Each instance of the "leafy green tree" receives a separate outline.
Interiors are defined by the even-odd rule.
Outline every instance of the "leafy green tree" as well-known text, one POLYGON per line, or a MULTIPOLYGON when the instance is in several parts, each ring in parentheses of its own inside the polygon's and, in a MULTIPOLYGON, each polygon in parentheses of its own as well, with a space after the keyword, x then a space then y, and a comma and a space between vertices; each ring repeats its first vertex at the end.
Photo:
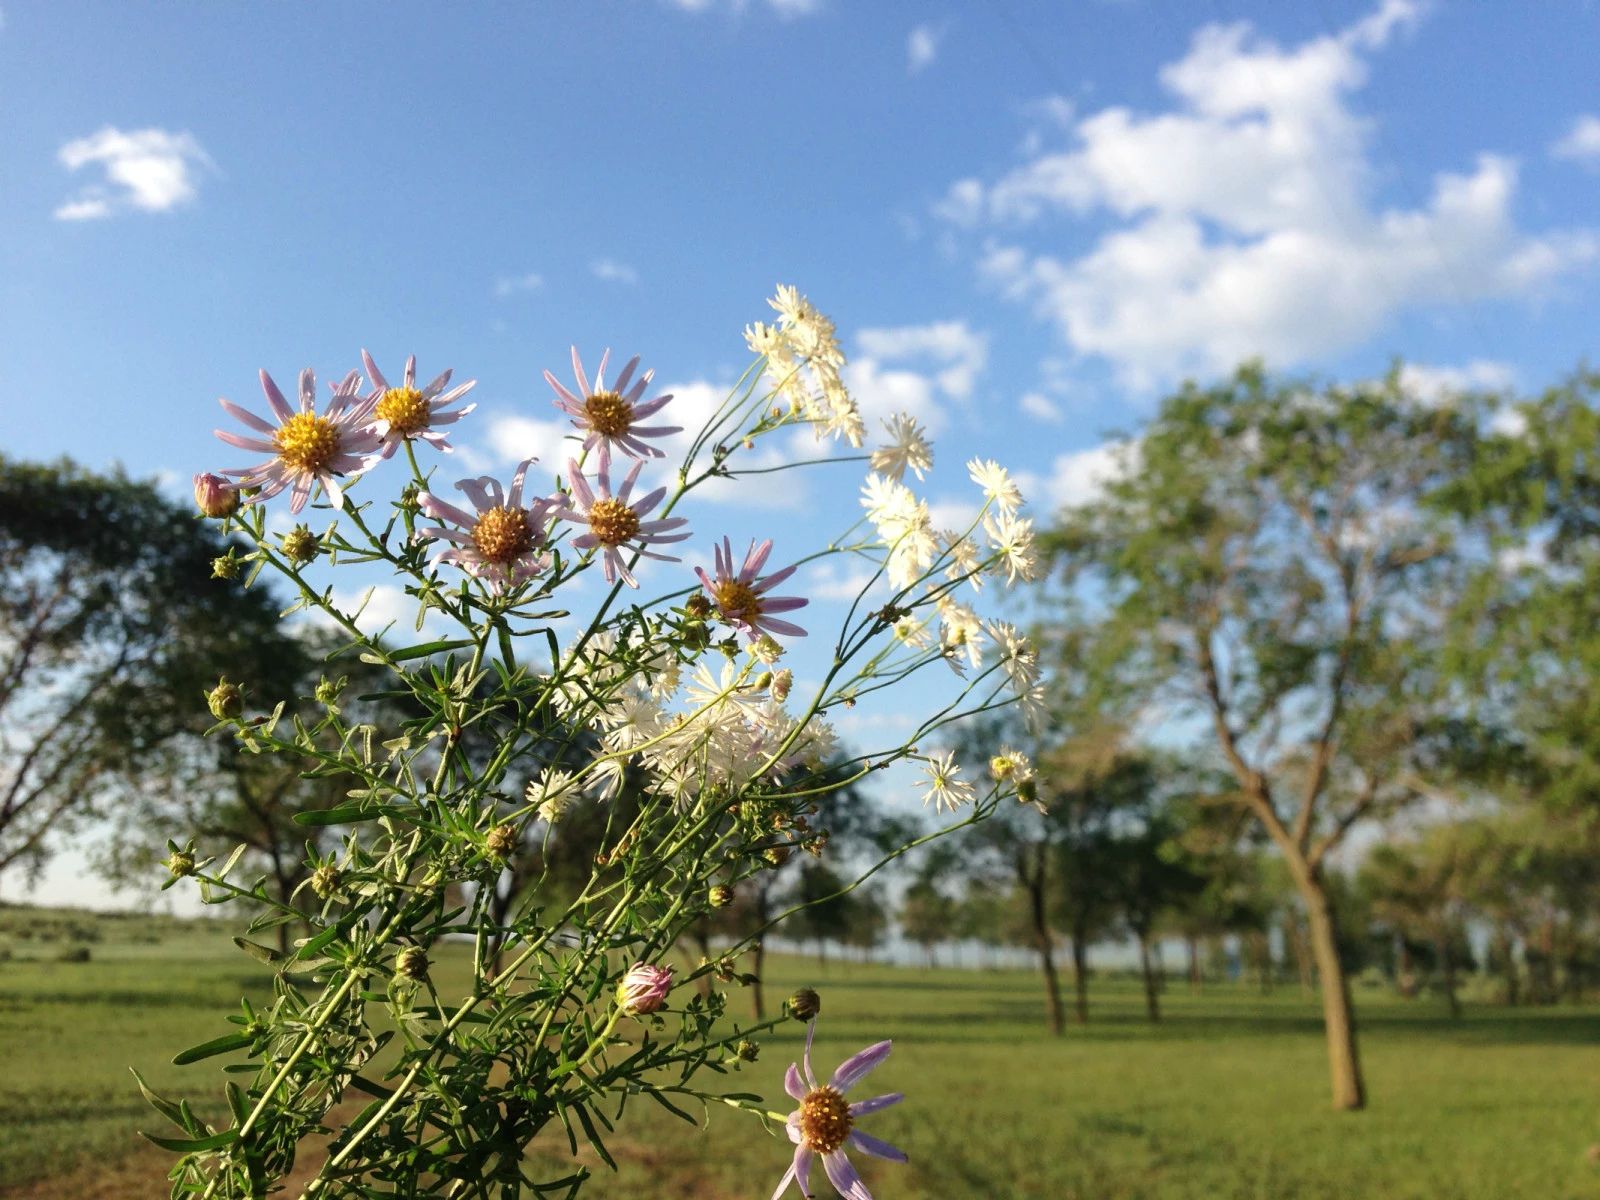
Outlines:
POLYGON ((70 822, 123 805, 145 786, 151 761, 176 738, 196 736, 212 723, 203 697, 222 671, 270 688, 285 682, 276 604, 266 591, 213 577, 213 561, 227 554, 228 544, 186 507, 166 499, 154 486, 117 474, 97 475, 69 462, 30 464, 0 457, 0 873, 21 866, 37 870, 70 822))
POLYGON ((1353 1110, 1366 1102, 1350 994, 1326 875, 1328 858, 1359 822, 1396 811, 1420 795, 1427 743, 1448 689, 1438 669, 1448 606, 1462 586, 1464 518, 1434 503, 1443 488, 1468 472, 1481 439, 1473 414, 1453 406, 1423 407, 1404 393, 1397 370, 1383 381, 1346 388, 1277 381, 1252 365, 1213 387, 1187 386, 1166 401, 1136 441, 1137 468, 1124 471, 1087 504, 1064 512, 1047 542, 1058 568, 1103 619, 1099 647, 1156 702, 1202 720, 1236 780, 1238 801, 1263 828, 1289 870, 1303 906, 1321 988, 1334 1107, 1353 1110))

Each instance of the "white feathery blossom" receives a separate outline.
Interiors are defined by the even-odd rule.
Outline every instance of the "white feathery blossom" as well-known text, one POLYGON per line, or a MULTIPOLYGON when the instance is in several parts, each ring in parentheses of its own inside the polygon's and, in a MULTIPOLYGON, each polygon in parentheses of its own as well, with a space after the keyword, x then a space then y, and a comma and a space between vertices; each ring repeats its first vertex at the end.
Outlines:
POLYGON ((538 816, 549 824, 553 824, 566 812, 577 797, 579 790, 575 785, 572 773, 556 767, 545 767, 538 779, 529 783, 526 792, 527 801, 537 806, 538 816))
POLYGON ((971 479, 983 490, 985 494, 1003 513, 1014 514, 1021 506, 1023 501, 1020 491, 1005 468, 993 460, 974 458, 966 464, 971 479))
POLYGON ((975 590, 982 590, 983 577, 980 571, 981 565, 977 547, 971 538, 946 529, 937 536, 943 545, 943 554, 951 561, 945 572, 945 578, 951 581, 966 579, 975 590))
POLYGON ((990 541, 990 547, 998 557, 995 568, 997 574, 1004 570, 1008 586, 1014 586, 1019 580, 1030 581, 1037 577, 1037 562, 1033 547, 1033 523, 1031 519, 1019 517, 1012 513, 1002 511, 998 517, 984 517, 984 529, 990 541))
POLYGON ((1001 664, 1013 690, 1019 697, 1024 697, 1035 687, 1038 677, 1038 652, 1029 638, 1010 623, 999 621, 990 621, 985 629, 999 651, 1001 664))
POLYGON ((940 639, 947 661, 958 674, 965 674, 958 657, 965 655, 968 665, 975 669, 982 665, 983 624, 975 611, 968 606, 953 600, 947 595, 939 597, 938 608, 941 624, 940 639))
POLYGON ((872 470, 896 481, 901 480, 908 469, 921 481, 932 466, 933 453, 924 431, 908 413, 897 413, 882 424, 889 435, 889 443, 872 451, 869 464, 872 470))
POLYGON ((925 806, 931 803, 938 812, 955 811, 963 805, 976 802, 976 793, 972 783, 960 778, 962 768, 955 763, 953 751, 942 751, 926 757, 924 768, 924 779, 919 786, 923 791, 922 799, 925 806))

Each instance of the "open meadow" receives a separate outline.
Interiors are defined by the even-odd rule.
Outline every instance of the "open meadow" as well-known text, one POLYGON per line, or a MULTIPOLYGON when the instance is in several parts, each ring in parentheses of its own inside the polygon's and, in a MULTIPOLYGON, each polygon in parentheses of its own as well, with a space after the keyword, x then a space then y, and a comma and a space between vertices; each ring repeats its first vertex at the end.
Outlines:
MULTIPOLYGON (((1600 1195, 1600 1173, 1587 1153, 1600 1139, 1600 1015, 1589 1007, 1503 1008, 1469 1005, 1461 1022, 1451 1022, 1435 1000, 1402 1001, 1379 989, 1357 994, 1373 1105, 1358 1115, 1327 1110, 1325 1051, 1315 1002, 1292 988, 1265 995, 1243 986, 1168 987, 1162 1024, 1147 1024, 1134 982, 1096 981, 1092 1022, 1055 1040, 1042 1027, 1038 979, 1028 972, 909 968, 777 958, 769 971, 773 995, 810 982, 823 994, 818 1067, 883 1036, 895 1039, 895 1052, 873 1081, 908 1094, 906 1104, 873 1118, 873 1129, 909 1150, 910 1168, 868 1161, 863 1172, 879 1197, 1092 1198, 1096 1200, 1261 1200, 1581 1198, 1600 1195)), ((180 1069, 169 1064, 174 1050, 223 1032, 218 1013, 242 994, 260 992, 266 974, 232 947, 221 924, 65 917, 13 909, 3 912, 8 961, 0 963, 0 1046, 6 1047, 6 1084, 0 1091, 0 1197, 144 1198, 164 1193, 167 1156, 136 1138, 136 1128, 155 1128, 126 1068, 136 1065, 158 1091, 213 1098, 219 1093, 217 1060, 180 1069), (19 938, 30 925, 54 936, 19 938), (63 961, 86 947, 89 962, 63 961)), ((714 1112, 710 1137, 649 1106, 631 1108, 611 1147, 621 1169, 616 1175, 585 1152, 597 1175, 586 1194, 616 1200, 663 1196, 766 1197, 785 1168, 788 1144, 740 1113, 714 1112)), ((764 1042, 760 1059, 726 1087, 760 1092, 782 1107, 781 1070, 799 1050, 800 1025, 764 1042)), ((446 961, 438 973, 445 994, 463 964, 446 961)))

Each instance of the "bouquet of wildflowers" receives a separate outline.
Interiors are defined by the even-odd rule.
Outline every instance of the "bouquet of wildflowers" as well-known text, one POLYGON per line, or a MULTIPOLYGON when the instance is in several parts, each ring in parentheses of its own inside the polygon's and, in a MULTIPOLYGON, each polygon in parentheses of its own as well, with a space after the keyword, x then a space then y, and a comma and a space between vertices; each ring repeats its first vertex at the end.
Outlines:
POLYGON ((575 1164, 556 1178, 538 1177, 524 1151, 535 1140, 598 1153, 630 1104, 649 1099, 690 1120, 722 1104, 784 1125, 794 1148, 782 1181, 808 1195, 814 1159, 842 1196, 868 1196, 845 1151, 904 1159, 855 1123, 901 1097, 845 1098, 889 1050, 887 1041, 859 1053, 822 1082, 806 1056, 782 1080, 795 1111, 777 1112, 744 1080, 763 1031, 786 1019, 816 1020, 816 994, 801 990, 775 1019, 741 1026, 725 1012, 725 991, 760 929, 689 970, 666 962, 683 931, 796 850, 824 853, 819 802, 896 763, 908 762, 944 826, 884 856, 849 887, 918 843, 984 817, 1006 798, 1031 799, 1031 767, 1019 753, 997 756, 988 780, 965 779, 949 754, 921 747, 962 716, 1012 703, 1040 711, 1034 651, 1010 625, 981 618, 972 606, 986 580, 1009 585, 1032 575, 1031 525, 1007 471, 990 461, 967 464, 982 501, 968 529, 939 531, 907 481, 932 469, 932 448, 909 415, 887 421, 888 444, 858 454, 868 433, 845 384, 833 324, 791 288, 778 289, 775 321, 745 330, 755 361, 699 430, 684 430, 635 357, 613 376, 605 355, 590 374, 575 350, 570 380, 544 375, 575 432, 565 462, 455 482, 440 469, 450 427, 473 411, 448 371, 420 387, 413 359, 394 381, 368 356, 320 402, 308 369, 293 404, 263 371, 264 414, 221 401, 244 429, 217 433, 259 463, 195 480, 198 506, 245 539, 218 573, 277 571, 306 609, 345 635, 310 709, 253 711, 248 683, 222 681, 208 699, 219 724, 247 754, 280 755, 349 784, 344 803, 302 817, 343 839, 313 854, 306 888, 286 900, 235 876, 241 853, 219 864, 173 842, 169 880, 193 879, 204 902, 256 905, 250 933, 288 923, 305 932, 286 954, 241 936, 240 947, 277 967, 270 1001, 229 1018, 236 1028, 180 1054, 179 1061, 242 1052, 225 1087, 229 1120, 204 1124, 187 1104, 144 1092, 179 1132, 151 1139, 178 1153, 173 1196, 262 1197, 305 1155, 320 1164, 306 1196, 574 1196, 589 1172, 575 1164), (783 549, 707 536, 691 503, 703 484, 839 462, 867 462, 862 519, 825 546, 783 549), (806 686, 784 658, 807 633, 796 569, 831 556, 849 556, 871 576, 828 643, 809 630, 818 679, 806 686), (321 575, 345 567, 399 577, 420 615, 450 633, 405 644, 365 632, 321 575), (910 738, 865 752, 844 748, 829 720, 929 668, 946 674, 910 738), (580 888, 552 889, 536 874, 503 904, 507 864, 527 847, 545 845, 580 804, 592 807, 604 835, 580 888), (392 729, 353 721, 337 677, 341 655, 373 665, 413 715, 392 729), (293 516, 325 508, 327 526, 269 533, 268 510, 286 505, 293 516), (599 602, 575 619, 563 599, 585 574, 604 579, 599 602), (748 453, 781 436, 789 454, 745 468, 748 453), (795 455, 796 431, 812 431, 822 450, 795 455), (367 494, 387 470, 397 477, 391 497, 367 494), (663 593, 641 601, 641 575, 663 593), (702 567, 679 563, 696 546, 702 567))

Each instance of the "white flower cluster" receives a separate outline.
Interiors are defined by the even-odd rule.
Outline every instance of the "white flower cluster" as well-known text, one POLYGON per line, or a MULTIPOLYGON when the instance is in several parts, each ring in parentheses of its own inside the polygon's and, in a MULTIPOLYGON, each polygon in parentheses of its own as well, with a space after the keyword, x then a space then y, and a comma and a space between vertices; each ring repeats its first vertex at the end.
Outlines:
MULTIPOLYGON (((800 766, 816 769, 837 750, 837 736, 828 721, 815 716, 802 726, 784 707, 793 674, 762 668, 769 648, 757 643, 746 663, 725 662, 718 672, 702 660, 685 677, 671 651, 652 650, 662 642, 637 629, 619 650, 618 638, 606 631, 564 655, 565 675, 556 687, 563 716, 595 731, 597 745, 588 765, 577 772, 577 782, 603 800, 618 794, 630 765, 643 768, 638 777, 646 791, 669 797, 686 811, 708 790, 731 795, 761 780, 776 782, 800 766)), ((544 809, 549 793, 542 780, 529 787, 529 799, 549 821, 559 817, 566 805, 544 809)))
POLYGON ((745 340, 752 352, 764 358, 766 375, 773 392, 786 400, 790 410, 813 422, 818 439, 829 435, 847 440, 854 448, 862 445, 866 430, 858 407, 842 380, 841 370, 846 360, 838 342, 834 324, 792 286, 780 285, 769 303, 779 316, 774 325, 756 322, 745 328, 745 340))

